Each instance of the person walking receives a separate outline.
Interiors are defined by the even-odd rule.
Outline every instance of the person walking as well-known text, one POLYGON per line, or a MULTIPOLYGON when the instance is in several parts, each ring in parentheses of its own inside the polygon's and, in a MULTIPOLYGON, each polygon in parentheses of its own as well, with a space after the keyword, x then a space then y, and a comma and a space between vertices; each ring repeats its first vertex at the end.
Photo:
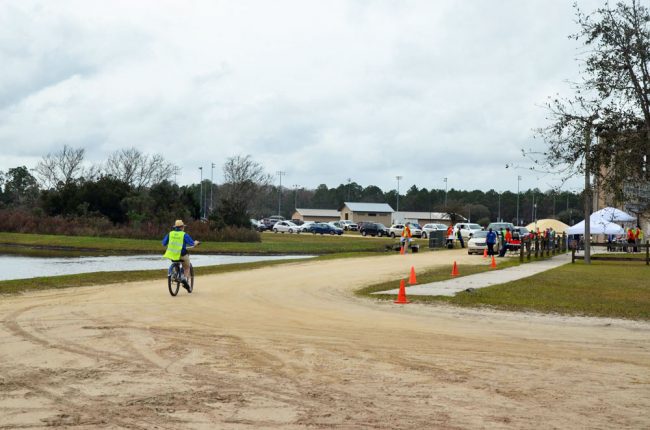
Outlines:
POLYGON ((454 246, 454 237, 453 226, 449 225, 447 230, 446 233, 446 245, 448 249, 452 249, 454 246))
POLYGON ((492 228, 489 228, 486 238, 487 252, 488 256, 492 256, 495 255, 494 251, 494 247, 497 241, 497 236, 496 232, 493 231, 492 228))
POLYGON ((509 247, 509 244, 512 240, 512 233, 510 232, 510 228, 508 227, 505 232, 503 239, 503 245, 498 256, 500 257, 504 257, 509 247))
POLYGON ((401 246, 404 247, 404 253, 407 253, 409 247, 412 239, 412 233, 410 227, 410 223, 406 223, 402 231, 401 238, 401 246))
POLYGON ((459 225, 457 232, 457 238, 460 243, 462 249, 463 247, 464 249, 464 238, 463 240, 461 229, 459 225))

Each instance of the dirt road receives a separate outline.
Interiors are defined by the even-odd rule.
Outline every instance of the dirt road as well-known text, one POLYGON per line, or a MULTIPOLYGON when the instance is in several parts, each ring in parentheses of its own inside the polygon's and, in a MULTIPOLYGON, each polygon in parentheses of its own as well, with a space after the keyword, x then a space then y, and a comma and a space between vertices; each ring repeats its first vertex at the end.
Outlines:
POLYGON ((408 274, 411 264, 419 271, 435 265, 482 263, 481 257, 468 257, 459 251, 292 264, 223 275, 198 277, 195 293, 170 297, 164 281, 43 292, 0 298, 0 428, 34 428, 57 425, 79 428, 222 428, 226 429, 381 428, 393 429, 460 428, 650 428, 650 323, 467 310, 445 306, 397 305, 354 298, 351 291, 363 285, 408 274))

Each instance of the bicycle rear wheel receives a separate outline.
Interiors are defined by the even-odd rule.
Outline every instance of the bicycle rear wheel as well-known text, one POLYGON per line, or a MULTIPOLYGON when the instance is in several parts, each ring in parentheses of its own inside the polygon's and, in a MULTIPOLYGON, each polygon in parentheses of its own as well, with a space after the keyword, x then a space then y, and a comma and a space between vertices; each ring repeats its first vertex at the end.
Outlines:
POLYGON ((178 280, 180 277, 179 273, 179 269, 176 264, 172 269, 171 273, 168 276, 168 286, 169 292, 172 296, 176 296, 178 294, 180 283, 178 280))

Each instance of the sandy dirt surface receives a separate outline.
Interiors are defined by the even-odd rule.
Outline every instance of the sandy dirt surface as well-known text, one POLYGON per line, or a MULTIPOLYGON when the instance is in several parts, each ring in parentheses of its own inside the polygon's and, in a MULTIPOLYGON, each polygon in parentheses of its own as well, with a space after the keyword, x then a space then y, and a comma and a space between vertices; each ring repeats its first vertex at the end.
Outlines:
POLYGON ((470 257, 459 251, 297 263, 237 273, 198 277, 193 295, 182 290, 175 299, 167 293, 166 280, 33 293, 0 297, 0 428, 39 428, 43 427, 175 429, 179 428, 268 429, 337 428, 347 429, 514 428, 650 428, 650 323, 460 309, 441 305, 399 305, 356 298, 351 293, 357 287, 408 274, 412 264, 417 271, 456 260, 461 265, 485 262, 479 257, 470 257))

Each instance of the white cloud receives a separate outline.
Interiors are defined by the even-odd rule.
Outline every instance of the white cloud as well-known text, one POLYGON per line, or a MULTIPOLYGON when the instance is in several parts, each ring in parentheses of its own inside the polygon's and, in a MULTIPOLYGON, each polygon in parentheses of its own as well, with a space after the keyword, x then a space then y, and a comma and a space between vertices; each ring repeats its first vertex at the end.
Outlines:
POLYGON ((198 2, 2 2, 0 15, 0 143, 11 151, 0 163, 2 171, 19 164, 32 165, 43 155, 67 144, 86 148, 90 161, 99 162, 116 149, 135 146, 145 152, 159 152, 183 167, 182 183, 198 181, 198 165, 222 164, 227 156, 249 153, 270 172, 287 171, 286 182, 308 187, 343 184, 349 176, 359 184, 395 188, 394 175, 404 175, 404 187, 443 187, 442 177, 449 177, 449 187, 468 189, 515 189, 517 173, 526 176, 532 184, 541 181, 524 171, 505 170, 505 163, 521 163, 520 148, 532 145, 532 129, 543 124, 544 112, 539 106, 547 95, 566 90, 565 79, 576 78, 576 43, 566 37, 575 30, 572 8, 565 1, 447 1, 439 2, 286 1, 198 2))

